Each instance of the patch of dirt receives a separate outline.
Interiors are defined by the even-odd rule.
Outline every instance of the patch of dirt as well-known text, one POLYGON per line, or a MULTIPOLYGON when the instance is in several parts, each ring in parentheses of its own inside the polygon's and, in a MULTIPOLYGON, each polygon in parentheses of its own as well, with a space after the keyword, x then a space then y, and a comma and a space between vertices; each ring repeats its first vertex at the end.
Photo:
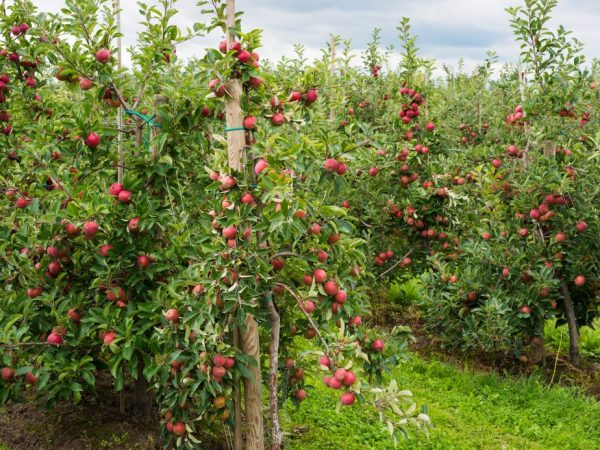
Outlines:
MULTIPOLYGON (((103 381, 99 376, 96 396, 85 396, 80 403, 60 402, 51 410, 40 408, 30 403, 9 403, 0 415, 0 442, 12 450, 55 450, 151 450, 160 448, 158 417, 147 422, 136 420, 131 413, 121 413, 119 394, 114 392, 108 375, 103 381)), ((126 403, 132 399, 125 396, 126 403)))

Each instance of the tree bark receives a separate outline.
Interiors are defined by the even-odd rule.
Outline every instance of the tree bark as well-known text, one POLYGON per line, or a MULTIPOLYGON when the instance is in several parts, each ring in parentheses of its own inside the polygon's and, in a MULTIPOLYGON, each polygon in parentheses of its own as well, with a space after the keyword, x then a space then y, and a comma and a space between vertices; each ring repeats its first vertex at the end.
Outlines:
POLYGON ((569 346, 569 350, 570 362, 575 366, 579 366, 579 350, 578 346, 579 334, 574 308, 570 291, 565 281, 561 279, 560 282, 560 289, 563 296, 563 301, 565 313, 567 321, 570 341, 569 346))
POLYGON ((278 389, 279 346, 280 334, 280 318, 272 298, 267 303, 270 314, 272 328, 271 335, 271 340, 269 350, 270 361, 269 366, 269 379, 268 383, 269 391, 269 400, 272 435, 272 450, 281 450, 283 447, 283 437, 279 420, 278 389))
MULTIPOLYGON (((242 351, 256 361, 256 365, 249 368, 253 376, 244 380, 245 407, 247 428, 246 435, 246 450, 264 450, 263 414, 262 403, 259 335, 258 324, 252 315, 247 315, 245 327, 240 333, 242 351)), ((246 151, 245 132, 243 128, 243 112, 241 106, 241 97, 243 92, 241 79, 234 73, 230 79, 225 82, 227 93, 225 99, 226 119, 227 129, 228 155, 229 168, 234 171, 243 172, 246 164, 246 151)), ((226 20, 228 49, 232 47, 235 37, 231 31, 235 26, 236 22, 235 13, 235 0, 227 0, 226 7, 226 20)))
MULTIPOLYGON (((246 144, 245 139, 245 132, 243 128, 243 112, 241 108, 241 97, 243 92, 241 78, 231 77, 225 84, 227 92, 225 99, 226 115, 226 123, 228 129, 240 129, 227 132, 228 154, 229 167, 236 171, 242 171, 245 165, 246 160, 245 149, 246 144)), ((235 36, 231 33, 230 29, 234 28, 236 23, 235 16, 235 0, 227 0, 226 7, 226 14, 227 36, 228 49, 230 49, 235 40, 235 36)))
MULTIPOLYGON (((235 422, 234 427, 234 450, 243 450, 242 416, 241 408, 242 404, 241 397, 241 387, 239 375, 236 375, 234 382, 234 418, 235 422)), ((233 346, 240 349, 240 335, 239 328, 235 327, 233 331, 233 346)))
POLYGON ((539 343, 533 343, 532 362, 535 364, 545 364, 545 350, 544 339, 543 335, 535 336, 540 339, 539 343))
POLYGON ((138 375, 134 387, 134 402, 133 400, 134 415, 139 419, 145 422, 149 422, 153 412, 153 397, 150 395, 148 382, 143 374, 144 370, 144 363, 143 358, 139 355, 137 370, 138 375))
POLYGON ((256 360, 256 365, 248 368, 254 377, 244 379, 245 406, 247 430, 246 431, 246 450, 264 450, 263 411, 261 389, 262 385, 261 381, 260 358, 259 335, 258 325, 253 316, 248 315, 246 321, 246 327, 241 332, 242 349, 245 354, 252 357, 256 360))

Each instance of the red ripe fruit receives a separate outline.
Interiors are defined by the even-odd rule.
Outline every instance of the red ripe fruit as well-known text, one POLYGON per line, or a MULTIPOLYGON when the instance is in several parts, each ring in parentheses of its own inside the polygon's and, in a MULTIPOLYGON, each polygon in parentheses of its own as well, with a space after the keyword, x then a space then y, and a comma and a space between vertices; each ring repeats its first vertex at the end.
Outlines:
POLYGON ((133 233, 138 232, 139 230, 139 225, 140 219, 139 217, 135 217, 131 219, 130 220, 128 224, 128 230, 133 233))
POLYGON ((78 227, 71 223, 66 223, 65 225, 65 229, 68 237, 74 237, 78 235, 81 230, 78 227))
POLYGON ((587 229, 588 225, 583 221, 578 221, 575 228, 578 233, 582 233, 587 229))
POLYGON ((283 269, 285 265, 285 263, 282 259, 278 258, 275 258, 271 260, 271 264, 274 270, 279 271, 283 269))
POLYGON ((223 229, 222 234, 224 238, 229 239, 235 239, 236 235, 237 235, 237 231, 236 227, 232 225, 233 226, 229 226, 223 229))
POLYGON ((16 200, 15 205, 17 208, 22 209, 26 208, 31 203, 30 199, 24 198, 25 197, 21 197, 16 200))
POLYGON ((487 232, 483 232, 485 233, 482 233, 482 239, 487 240, 489 240, 491 238, 491 234, 487 232))
POLYGON ((48 266, 48 272, 49 272, 51 276, 55 277, 62 272, 62 268, 60 264, 56 262, 51 262, 48 266))
POLYGON ((285 117, 282 112, 277 112, 271 117, 271 121, 274 126, 278 126, 282 125, 285 121, 285 117))
POLYGON ((177 309, 172 308, 167 310, 164 314, 164 315, 166 319, 167 320, 171 322, 176 322, 180 319, 180 315, 177 309))
POLYGON ((519 308, 519 312, 523 313, 524 314, 531 314, 532 310, 531 306, 525 305, 519 308))
POLYGON ((336 380, 341 381, 344 379, 347 373, 347 371, 343 368, 338 368, 335 372, 334 377, 336 380))
POLYGON ((379 171, 380 170, 376 167, 371 167, 369 170, 369 175, 373 177, 377 175, 379 171))
POLYGON ((192 294, 196 296, 198 296, 202 294, 203 293, 205 289, 203 285, 195 285, 192 289, 192 294))
POLYGON ((139 255, 137 259, 137 264, 141 269, 145 269, 149 267, 150 263, 151 262, 149 257, 145 255, 139 255))
POLYGON ((258 160, 254 168, 254 171, 256 175, 257 175, 263 172, 268 166, 268 162, 264 159, 259 159, 261 160, 258 160))
POLYGON ((355 394, 351 392, 347 392, 343 394, 342 394, 340 398, 340 401, 344 406, 348 406, 353 405, 356 399, 355 394))
POLYGON ((566 234, 562 232, 560 232, 555 235, 555 240, 560 243, 565 241, 566 239, 566 234))
POLYGON ((323 166, 326 171, 331 173, 337 170, 339 164, 335 159, 331 158, 330 158, 326 160, 325 161, 323 165, 323 166))
POLYGON ((312 284, 312 280, 313 280, 311 276, 307 274, 303 275, 303 281, 305 284, 310 286, 312 284))
POLYGON ((328 254, 323 250, 319 250, 317 254, 317 258, 319 262, 325 262, 328 258, 328 254))
POLYGON ((298 101, 302 99, 302 95, 301 92, 297 91, 292 91, 288 99, 288 102, 294 102, 298 101))
POLYGON ((335 294, 334 298, 335 302, 341 305, 345 303, 347 300, 347 294, 345 291, 341 290, 340 290, 335 294))
POLYGON ((313 223, 309 228, 308 230, 309 234, 320 234, 321 230, 321 228, 319 224, 317 223, 313 223))
POLYGON ((112 196, 116 197, 123 191, 124 187, 122 183, 113 183, 109 188, 109 194, 112 196))
POLYGON ((328 241, 330 244, 334 244, 338 242, 339 241, 341 236, 338 234, 333 233, 328 236, 328 241))
POLYGON ((99 50, 98 50, 96 54, 96 59, 99 63, 103 64, 107 63, 110 59, 111 58, 111 54, 110 50, 103 48, 99 50))
POLYGON ((318 93, 315 89, 311 89, 306 92, 305 99, 306 103, 314 103, 318 98, 318 93))
POLYGON ((37 384, 38 379, 30 370, 25 376, 26 381, 29 385, 33 386, 37 384))
POLYGON ((328 386, 333 389, 338 389, 340 388, 342 384, 340 380, 339 380, 334 377, 325 377, 324 380, 327 386, 328 386))
POLYGON ((173 424, 172 431, 176 436, 183 436, 186 432, 186 425, 182 422, 175 422, 177 423, 173 424))
POLYGON ((493 161, 492 159, 492 166, 498 169, 499 168, 502 166, 502 161, 498 159, 494 159, 493 161))
POLYGON ((93 82, 89 79, 85 78, 81 78, 79 83, 80 87, 83 91, 86 91, 92 88, 93 84, 93 82))
POLYGON ((326 281, 324 285, 324 291, 325 291, 327 295, 332 296, 336 295, 338 293, 339 289, 336 282, 334 281, 326 281))
POLYGON ((579 287, 580 287, 584 286, 586 282, 586 278, 584 276, 580 275, 578 276, 576 276, 574 280, 574 284, 579 287))
POLYGON ((117 336, 116 332, 112 331, 107 331, 104 335, 102 339, 103 339, 103 343, 106 345, 110 345, 115 340, 117 336))
POLYGON ((326 367, 330 367, 331 366, 331 362, 327 356, 321 356, 319 360, 319 364, 326 367))
POLYGON ((302 303, 302 308, 307 314, 311 314, 315 309, 315 303, 309 300, 307 300, 302 303))
POLYGON ((227 357, 225 360, 224 367, 227 369, 231 369, 235 364, 235 359, 231 357, 227 357))
POLYGON ((97 223, 93 221, 89 221, 84 223, 83 228, 83 232, 86 237, 86 239, 91 239, 95 236, 98 231, 99 227, 97 223))
POLYGON ((237 54, 237 58, 239 62, 244 64, 250 61, 252 57, 252 54, 244 49, 237 54))
POLYGON ((15 375, 15 371, 13 368, 5 367, 1 370, 1 376, 2 380, 7 381, 11 381, 13 380, 15 375))
POLYGON ((356 379, 356 377, 354 373, 350 371, 347 371, 343 378, 342 382, 345 386, 349 386, 355 383, 356 379))
POLYGON ((528 234, 528 229, 524 228, 520 228, 522 229, 519 229, 519 235, 522 237, 526 237, 528 234))
POLYGON ((362 325, 362 320, 361 316, 355 316, 350 320, 350 324, 356 327, 362 325))
POLYGON ((67 314, 69 318, 70 321, 76 323, 80 322, 81 316, 81 314, 74 308, 70 309, 69 309, 67 314))
POLYGON ((326 272, 322 269, 315 269, 313 273, 313 276, 316 283, 322 284, 326 281, 327 277, 327 276, 326 272))
POLYGON ((226 362, 226 358, 223 356, 219 354, 218 354, 214 356, 213 360, 213 364, 218 367, 222 367, 224 366, 226 362))
POLYGON ((435 130, 435 124, 432 122, 428 122, 426 125, 426 126, 427 131, 431 131, 430 132, 435 130))
POLYGON ((248 116, 244 118, 243 123, 244 128, 248 130, 253 130, 256 128, 257 118, 254 116, 248 116))
POLYGON ((297 401, 298 400, 300 402, 304 401, 307 396, 307 394, 305 390, 304 389, 300 389, 296 391, 294 395, 297 401))
POLYGON ((126 190, 123 190, 119 192, 118 197, 117 197, 120 202, 127 204, 131 202, 132 198, 132 194, 130 191, 126 190))
POLYGON ((94 148, 98 147, 101 141, 101 138, 98 134, 94 132, 90 132, 84 141, 87 146, 91 148, 94 148))
POLYGON ((260 87, 263 83, 263 81, 261 78, 257 77, 250 77, 248 81, 248 83, 250 87, 255 89, 260 87))
POLYGON ((52 332, 48 336, 46 340, 48 344, 57 346, 60 345, 64 342, 62 336, 56 333, 52 332))
POLYGON ((383 340, 378 339, 378 340, 373 341, 372 346, 373 351, 377 352, 378 353, 383 351, 384 347, 385 344, 384 344, 383 340))
POLYGON ((34 288, 28 288, 27 291, 27 296, 32 299, 39 297, 42 293, 43 291, 41 287, 36 287, 34 288))

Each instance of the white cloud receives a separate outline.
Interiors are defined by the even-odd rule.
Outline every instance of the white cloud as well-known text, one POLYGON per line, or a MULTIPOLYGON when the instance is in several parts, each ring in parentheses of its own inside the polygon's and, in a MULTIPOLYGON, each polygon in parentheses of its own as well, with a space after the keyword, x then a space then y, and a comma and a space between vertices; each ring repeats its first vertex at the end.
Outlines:
MULTIPOLYGON (((518 58, 519 46, 514 40, 505 7, 522 4, 521 0, 430 0, 424 3, 411 0, 382 0, 367 2, 360 0, 329 1, 311 0, 238 0, 238 9, 245 12, 243 23, 244 29, 263 28, 263 47, 260 52, 265 57, 275 60, 284 55, 290 55, 293 44, 300 43, 306 45, 308 56, 320 56, 320 50, 333 34, 352 39, 354 48, 359 52, 366 46, 373 28, 382 27, 383 47, 392 44, 398 46, 396 27, 402 16, 410 16, 414 33, 419 35, 418 43, 423 55, 445 63, 455 63, 463 55, 468 69, 484 59, 487 50, 496 50, 501 61, 513 61, 518 58)), ((554 13, 553 27, 561 24, 574 32, 574 36, 587 43, 585 53, 589 58, 600 57, 600 49, 593 44, 600 41, 600 29, 597 25, 600 18, 600 3, 595 0, 562 0, 554 13)), ((122 18, 126 47, 135 41, 135 33, 140 30, 136 1, 130 0, 121 0, 123 11, 122 18)), ((176 21, 179 26, 190 26, 196 21, 206 21, 196 4, 198 0, 179 0, 176 5, 180 12, 176 21)), ((215 45, 221 38, 220 33, 182 45, 178 52, 179 57, 202 56, 205 47, 215 45)), ((63 0, 34 0, 34 4, 44 11, 56 11, 64 4, 63 0)))

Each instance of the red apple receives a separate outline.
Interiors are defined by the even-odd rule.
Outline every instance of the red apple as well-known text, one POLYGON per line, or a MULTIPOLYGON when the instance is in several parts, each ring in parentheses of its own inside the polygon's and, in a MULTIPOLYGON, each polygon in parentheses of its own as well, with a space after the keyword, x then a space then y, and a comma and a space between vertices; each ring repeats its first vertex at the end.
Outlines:
POLYGON ((100 63, 104 64, 108 62, 110 62, 109 61, 111 57, 111 51, 105 48, 101 48, 103 49, 98 50, 96 54, 96 60, 100 63))

